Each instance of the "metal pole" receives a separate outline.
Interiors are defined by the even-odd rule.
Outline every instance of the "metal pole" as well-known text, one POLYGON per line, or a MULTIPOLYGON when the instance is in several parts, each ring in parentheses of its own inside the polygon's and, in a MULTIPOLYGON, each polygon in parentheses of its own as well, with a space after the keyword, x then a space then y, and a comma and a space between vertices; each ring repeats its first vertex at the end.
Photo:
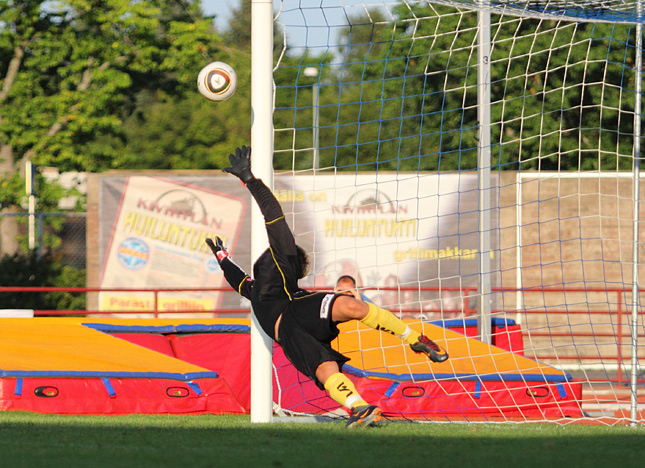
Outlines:
POLYGON ((37 254, 37 258, 41 260, 43 253, 43 240, 44 218, 44 214, 41 212, 37 214, 37 221, 38 225, 37 230, 37 249, 36 247, 37 254))
MULTIPOLYGON (((314 81, 312 88, 312 108, 313 120, 312 124, 313 146, 313 154, 312 169, 319 169, 319 85, 318 81, 314 81)), ((318 80, 319 72, 318 67, 306 67, 303 71, 304 76, 313 78, 314 80, 318 80)))
MULTIPOLYGON (((252 0, 251 11, 252 15, 251 36, 252 54, 251 61, 252 68, 251 87, 252 121, 251 134, 252 156, 252 171, 256 177, 262 179, 269 188, 273 188, 273 19, 273 4, 271 0, 252 0)), ((251 333, 251 423, 267 423, 271 421, 273 409, 272 382, 272 341, 262 330, 254 314, 252 314, 251 333)), ((253 263, 269 245, 264 226, 264 220, 257 204, 252 203, 251 252, 253 263)))
POLYGON ((486 343, 491 343, 491 305, 490 256, 491 251, 490 238, 490 175, 491 163, 490 146, 491 142, 490 131, 490 53, 491 49, 490 38, 490 12, 482 8, 478 12, 479 35, 478 60, 478 111, 479 131, 478 154, 478 183, 479 205, 479 240, 478 331, 479 339, 486 343))
POLYGON ((522 209, 522 178, 519 172, 516 176, 516 204, 517 208, 516 215, 516 285, 516 322, 518 325, 522 323, 522 317, 521 310, 523 307, 523 298, 522 289, 523 285, 522 272, 522 209))
POLYGON ((35 249, 35 240, 36 236, 35 231, 35 198, 34 175, 34 167, 31 161, 25 161, 25 173, 26 193, 28 197, 28 247, 31 252, 35 249))
POLYGON ((28 247, 30 251, 35 251, 35 237, 36 239, 35 230, 35 196, 31 193, 28 198, 28 247))
POLYGON ((313 168, 318 170, 319 166, 319 100, 319 84, 314 82, 313 87, 313 100, 312 104, 313 108, 313 143, 314 147, 313 154, 313 168))
POLYGON ((640 202, 640 165, 641 111, 642 76, 642 26, 641 22, 642 6, 640 1, 637 5, 639 21, 636 26, 635 56, 635 92, 634 115, 634 158, 632 182, 633 186, 633 239, 632 280, 631 343, 632 347, 631 354, 631 381, 630 385, 631 395, 631 425, 636 426, 638 417, 637 394, 637 385, 639 365, 638 358, 638 331, 639 297, 639 226, 640 218, 639 214, 640 202))

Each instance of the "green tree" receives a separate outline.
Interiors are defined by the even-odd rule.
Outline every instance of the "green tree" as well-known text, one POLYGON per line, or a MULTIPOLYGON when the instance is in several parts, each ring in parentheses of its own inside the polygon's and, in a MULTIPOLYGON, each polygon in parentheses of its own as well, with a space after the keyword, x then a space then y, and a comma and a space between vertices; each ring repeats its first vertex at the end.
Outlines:
MULTIPOLYGON (((119 156, 114 161, 114 168, 143 169, 149 168, 166 169, 216 169, 228 164, 227 156, 233 147, 250 142, 251 120, 251 45, 250 41, 251 23, 251 9, 250 0, 241 0, 239 4, 231 13, 231 19, 227 26, 220 34, 223 39, 218 39, 218 51, 186 67, 194 69, 188 90, 182 94, 153 91, 143 91, 138 94, 134 110, 124 117, 123 133, 119 136, 109 135, 102 138, 102 143, 118 149, 119 156), (209 102, 197 93, 194 80, 201 67, 214 60, 224 61, 233 67, 238 77, 237 92, 225 102, 209 102)), ((276 32, 276 51, 281 36, 276 32)))
MULTIPOLYGON (((56 258, 48 254, 39 257, 34 251, 27 254, 18 253, 11 255, 5 255, 0 258, 0 284, 6 287, 85 287, 85 273, 69 266, 62 266, 56 258)), ((0 296, 0 308, 11 309, 26 309, 49 310, 63 309, 68 310, 83 310, 85 306, 85 293, 55 292, 40 293, 28 292, 2 292, 0 296)))
POLYGON ((630 65, 633 61, 633 32, 629 25, 597 23, 562 24, 554 21, 521 21, 498 21, 494 34, 499 37, 493 57, 492 75, 498 78, 492 87, 493 102, 492 117, 496 123, 493 140, 499 142, 499 164, 512 168, 554 170, 602 170, 631 169, 631 158, 620 158, 619 154, 630 155, 632 151, 634 95, 625 91, 634 85, 634 71, 630 65))
POLYGON ((403 51, 396 41, 399 26, 385 18, 381 10, 373 10, 348 18, 348 25, 340 35, 342 66, 338 76, 341 110, 337 114, 339 121, 339 131, 334 135, 336 150, 330 163, 338 167, 353 170, 399 170, 407 152, 401 148, 411 146, 416 136, 407 132, 419 127, 420 116, 417 102, 408 96, 419 94, 418 86, 414 86, 414 78, 408 70, 410 60, 408 51, 403 51))
MULTIPOLYGON (((341 38, 341 64, 337 80, 342 90, 335 98, 343 110, 337 114, 336 135, 327 135, 334 143, 332 164, 351 169, 432 170, 471 170, 477 167, 477 14, 439 5, 420 2, 396 6, 393 10, 395 23, 381 22, 376 13, 352 17, 341 38)), ((491 99, 492 134, 494 163, 503 169, 538 168, 549 170, 630 169, 632 160, 619 156, 632 154, 633 94, 623 92, 633 87, 633 32, 629 25, 598 23, 566 23, 493 15, 491 34, 493 41, 491 99)))
MULTIPOLYGON (((107 0, 64 0, 60 2, 21 0, 0 0, 0 90, 0 186, 4 197, 10 188, 16 188, 20 170, 28 159, 37 165, 54 166, 62 170, 96 171, 120 166, 121 147, 109 143, 124 138, 124 120, 132 112, 141 93, 146 90, 171 96, 194 92, 196 74, 208 57, 218 55, 220 39, 213 29, 211 20, 202 16, 199 1, 178 3, 165 1, 107 0)), ((0 230, 0 252, 16 252, 16 219, 4 217, 0 230)), ((17 198, 2 198, 3 212, 16 211, 17 198)))
MULTIPOLYGON (((227 26, 222 32, 222 37, 225 43, 230 44, 234 44, 236 48, 250 51, 251 45, 251 20, 252 4, 251 0, 239 0, 239 4, 230 11, 229 20, 227 26)), ((282 31, 274 21, 273 46, 275 53, 281 52, 284 44, 282 31)))
MULTIPOLYGON (((279 131, 274 134, 275 139, 274 168, 279 171, 293 168, 293 159, 294 140, 297 153, 295 167, 299 169, 311 168, 312 160, 312 93, 314 83, 322 83, 319 89, 322 94, 330 91, 324 84, 326 78, 331 75, 330 63, 332 59, 332 55, 323 53, 316 54, 309 51, 303 54, 293 54, 288 39, 285 45, 282 29, 274 22, 273 47, 274 61, 280 64, 273 76, 276 88, 274 122, 275 129, 299 129, 295 132, 279 131), (316 77, 305 76, 304 70, 308 67, 315 67, 320 74, 316 77)), ((251 16, 251 0, 240 0, 237 7, 232 10, 227 28, 222 31, 223 43, 235 45, 237 56, 233 59, 237 64, 236 71, 243 74, 236 95, 224 103, 217 104, 223 111, 214 113, 211 118, 226 121, 215 127, 234 135, 237 139, 218 146, 227 155, 231 148, 250 141, 251 112, 250 99, 251 16), (233 133, 227 130, 232 124, 234 128, 233 133)))

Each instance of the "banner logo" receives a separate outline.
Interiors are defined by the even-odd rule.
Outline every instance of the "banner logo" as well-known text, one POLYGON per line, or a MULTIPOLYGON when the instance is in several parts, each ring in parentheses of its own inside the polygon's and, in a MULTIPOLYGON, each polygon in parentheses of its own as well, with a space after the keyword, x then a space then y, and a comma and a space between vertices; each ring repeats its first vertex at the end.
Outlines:
POLYGON ((120 263, 124 268, 135 271, 141 269, 147 264, 150 257, 150 251, 148 245, 143 241, 134 237, 130 237, 121 242, 117 250, 117 257, 120 263))
POLYGON ((338 214, 362 214, 399 215, 408 213, 408 209, 407 205, 392 201, 390 197, 381 191, 373 189, 364 189, 356 192, 350 196, 345 205, 333 205, 331 208, 333 213, 338 214))

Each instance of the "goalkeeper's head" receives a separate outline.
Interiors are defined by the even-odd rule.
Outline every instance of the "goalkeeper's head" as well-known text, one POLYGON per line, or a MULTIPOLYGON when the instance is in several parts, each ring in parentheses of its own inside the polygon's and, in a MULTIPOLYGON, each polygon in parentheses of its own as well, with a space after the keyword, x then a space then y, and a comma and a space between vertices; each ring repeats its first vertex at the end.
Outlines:
POLYGON ((297 249, 300 266, 300 273, 298 279, 302 279, 308 274, 309 268, 309 258, 306 252, 303 248, 296 244, 297 249))
POLYGON ((352 276, 348 275, 341 275, 337 280, 336 285, 334 290, 337 294, 350 296, 357 299, 361 299, 360 293, 358 293, 356 280, 352 276))

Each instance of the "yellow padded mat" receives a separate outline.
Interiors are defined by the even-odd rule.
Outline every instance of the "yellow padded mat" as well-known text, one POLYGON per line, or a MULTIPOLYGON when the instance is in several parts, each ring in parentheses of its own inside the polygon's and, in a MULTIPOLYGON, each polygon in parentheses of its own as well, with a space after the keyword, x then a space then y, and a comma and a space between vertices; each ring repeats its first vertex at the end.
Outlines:
MULTIPOLYGON (((211 371, 122 340, 101 331, 155 331, 167 333, 178 327, 205 327, 227 325, 249 327, 249 319, 152 319, 56 318, 0 319, 0 376, 93 376, 171 378, 183 380, 215 376, 211 371)), ((432 363, 423 355, 416 354, 398 338, 372 329, 356 321, 340 324, 341 333, 333 346, 352 360, 347 365, 372 377, 393 378, 399 380, 441 378, 462 378, 476 375, 480 378, 519 380, 567 381, 570 377, 566 373, 553 367, 481 342, 445 328, 419 321, 407 321, 412 328, 425 334, 449 352, 451 358, 443 363, 432 363)))
POLYGON ((122 326, 126 332, 131 327, 172 327, 183 325, 249 324, 247 320, 207 319, 184 320, 162 319, 98 319, 90 318, 32 318, 0 319, 0 376, 93 376, 170 378, 186 380, 193 378, 204 378, 217 376, 211 371, 128 342, 94 329, 86 324, 122 326))
POLYGON ((450 359, 442 363, 433 363, 424 355, 415 353, 397 337, 371 329, 359 322, 353 321, 338 325, 341 332, 333 347, 352 360, 347 365, 366 372, 366 376, 408 380, 412 374, 417 381, 432 378, 461 378, 476 375, 480 378, 515 380, 525 379, 529 380, 562 381, 570 379, 567 374, 553 367, 493 346, 442 327, 425 322, 406 321, 411 328, 424 334, 448 351, 450 359))

